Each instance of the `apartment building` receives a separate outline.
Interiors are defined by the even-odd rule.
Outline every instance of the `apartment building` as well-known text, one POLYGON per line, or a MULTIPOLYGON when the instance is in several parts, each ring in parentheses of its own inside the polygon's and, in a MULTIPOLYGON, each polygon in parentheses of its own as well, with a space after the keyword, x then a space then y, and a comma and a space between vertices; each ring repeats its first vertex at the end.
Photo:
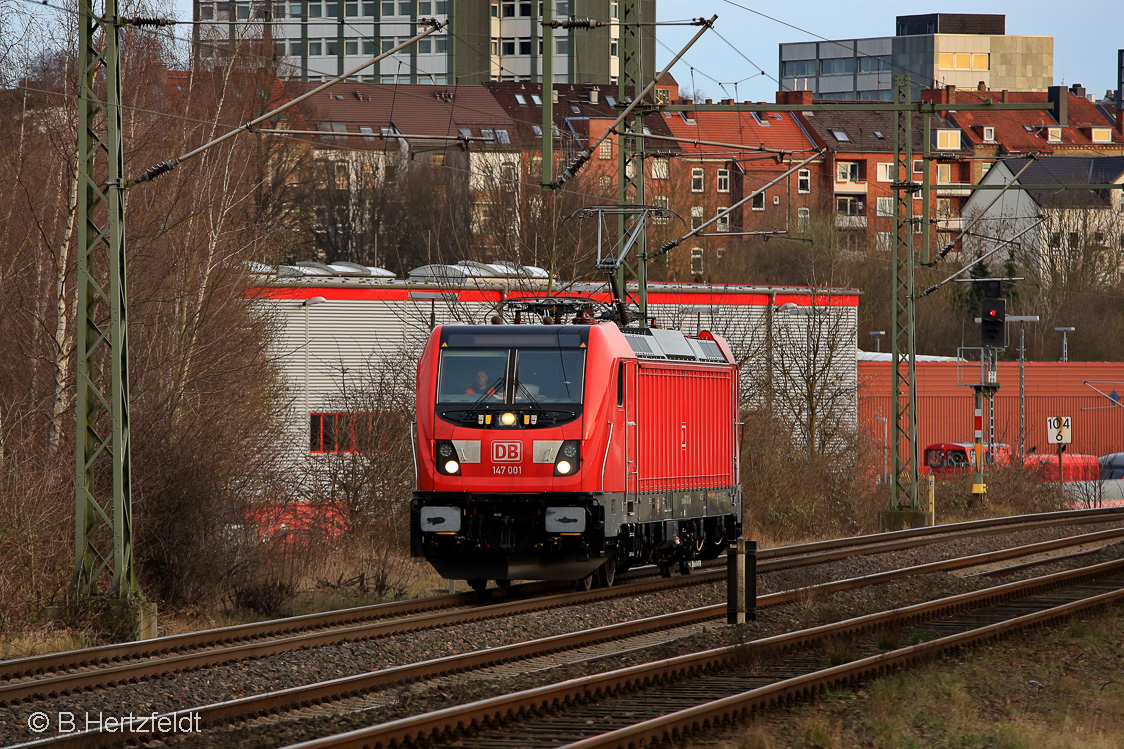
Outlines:
MULTIPOLYGON (((543 2, 539 0, 266 0, 193 0, 194 19, 205 23, 196 27, 196 41, 203 56, 219 60, 240 40, 263 40, 273 47, 281 78, 319 82, 347 72, 409 40, 425 28, 423 20, 435 18, 449 26, 356 74, 356 82, 462 85, 491 81, 542 81, 543 2)), ((591 28, 553 30, 552 59, 554 83, 615 83, 620 75, 622 22, 620 0, 551 0, 554 19, 589 18, 605 24, 591 28)), ((655 75, 655 0, 640 0, 641 52, 643 76, 655 75)))

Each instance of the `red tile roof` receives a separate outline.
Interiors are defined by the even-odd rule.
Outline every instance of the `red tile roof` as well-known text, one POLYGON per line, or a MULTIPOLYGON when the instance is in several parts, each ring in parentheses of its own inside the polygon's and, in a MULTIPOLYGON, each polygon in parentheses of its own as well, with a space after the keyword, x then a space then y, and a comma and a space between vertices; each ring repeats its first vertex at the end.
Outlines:
MULTIPOLYGON (((729 111, 698 111, 694 112, 663 112, 663 119, 675 137, 693 141, 735 144, 781 150, 792 153, 814 150, 814 145, 791 113, 756 113, 729 111)), ((679 146, 685 156, 708 157, 736 157, 748 153, 720 146, 680 142, 679 146)))
MULTIPOLYGON (((1061 143, 1049 143, 1048 128, 1059 126, 1052 109, 976 111, 954 110, 947 115, 962 128, 973 143, 984 144, 982 127, 995 127, 995 141, 1007 153, 1087 151, 1108 148, 1114 150, 1124 149, 1124 138, 1117 132, 1111 133, 1111 143, 1094 143, 1091 128, 1112 128, 1113 123, 1089 100, 1066 90, 1068 115, 1067 125, 1062 128, 1061 143)), ((983 103, 988 101, 1014 103, 1049 103, 1048 92, 1015 92, 967 90, 952 91, 954 97, 952 103, 983 103)))

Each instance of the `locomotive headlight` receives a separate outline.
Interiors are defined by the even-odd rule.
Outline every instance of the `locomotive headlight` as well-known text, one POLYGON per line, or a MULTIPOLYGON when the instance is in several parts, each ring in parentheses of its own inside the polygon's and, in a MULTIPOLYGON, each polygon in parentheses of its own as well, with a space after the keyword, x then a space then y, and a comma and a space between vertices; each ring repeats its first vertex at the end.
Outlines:
POLYGON ((511 426, 515 424, 517 420, 517 418, 515 414, 511 412, 506 412, 501 415, 500 419, 501 423, 505 426, 511 426))
POLYGON ((437 472, 446 475, 460 475, 460 457, 454 444, 449 440, 437 440, 435 447, 437 472))
POLYGON ((554 464, 554 476, 568 476, 576 473, 580 465, 580 452, 579 441, 575 440, 566 440, 562 444, 558 452, 558 457, 554 464))

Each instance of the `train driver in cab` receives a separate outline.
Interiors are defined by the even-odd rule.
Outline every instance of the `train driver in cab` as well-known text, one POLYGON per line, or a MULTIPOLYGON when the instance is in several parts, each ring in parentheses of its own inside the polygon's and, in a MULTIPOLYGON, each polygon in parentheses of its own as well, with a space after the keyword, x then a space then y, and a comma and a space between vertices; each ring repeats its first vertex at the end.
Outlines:
POLYGON ((466 394, 470 394, 481 395, 485 394, 493 396, 498 396, 501 385, 498 381, 494 383, 486 370, 481 369, 477 371, 474 383, 465 390, 466 394))

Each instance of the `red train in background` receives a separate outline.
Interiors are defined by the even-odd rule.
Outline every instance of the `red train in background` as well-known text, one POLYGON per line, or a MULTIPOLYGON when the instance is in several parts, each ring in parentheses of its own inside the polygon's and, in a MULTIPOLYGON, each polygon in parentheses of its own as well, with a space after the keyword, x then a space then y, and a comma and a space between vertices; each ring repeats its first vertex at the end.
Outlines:
MULTIPOLYGON (((934 443, 924 449, 923 473, 931 473, 938 478, 968 473, 975 470, 976 460, 974 443, 934 443)), ((1097 480, 1101 471, 1097 456, 1091 455, 1063 453, 1060 463, 1062 480, 1066 482, 1097 480)), ((1059 460, 1055 453, 1031 453, 1022 457, 1024 466, 1045 482, 1057 482, 1059 477, 1059 460)), ((1009 445, 995 444, 994 449, 994 461, 1000 465, 1007 465, 1018 458, 1009 445)), ((983 445, 984 454, 991 452, 992 446, 983 445)))
POLYGON ((411 508, 411 553, 428 560, 444 578, 466 580, 476 590, 493 580, 503 587, 516 579, 571 580, 586 588, 596 579, 610 586, 618 570, 642 564, 657 564, 666 576, 676 567, 687 573, 692 561, 717 557, 742 533, 738 364, 722 338, 703 332, 696 338, 657 328, 631 328, 578 316, 579 325, 446 325, 433 329, 418 364, 415 457, 418 481, 411 508))

